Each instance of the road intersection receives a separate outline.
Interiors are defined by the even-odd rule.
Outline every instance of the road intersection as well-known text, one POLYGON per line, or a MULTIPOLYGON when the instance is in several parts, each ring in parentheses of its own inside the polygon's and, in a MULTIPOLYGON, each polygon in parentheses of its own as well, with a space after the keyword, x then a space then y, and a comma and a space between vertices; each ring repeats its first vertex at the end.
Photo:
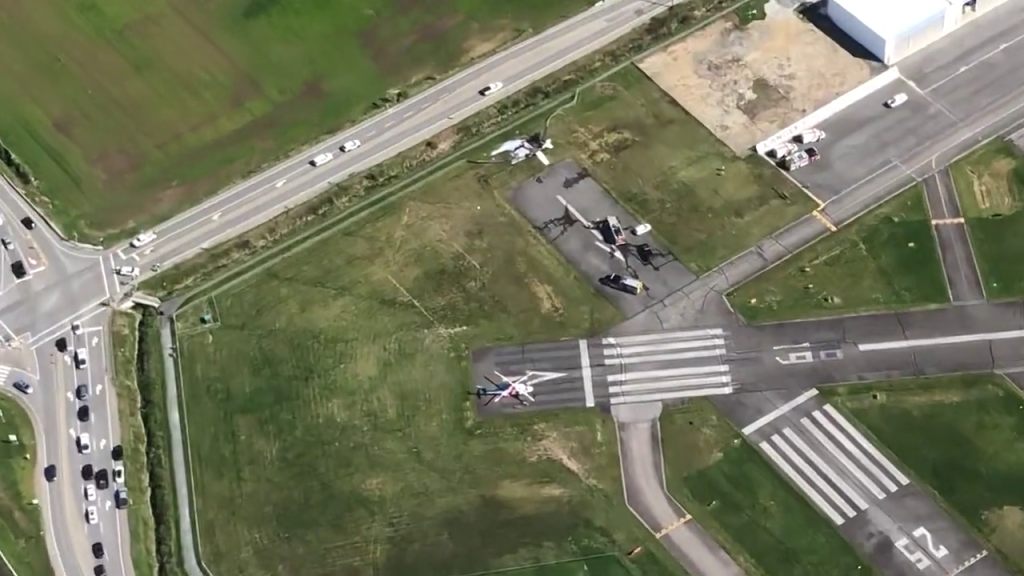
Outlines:
MULTIPOLYGON (((411 147, 491 103, 475 94, 481 85, 500 77, 509 93, 607 43, 666 8, 653 2, 619 0, 605 3, 449 79, 377 117, 313 147, 154 228, 157 239, 139 250, 123 245, 105 251, 66 242, 44 223, 30 231, 18 227, 19 219, 37 212, 7 182, 0 182, 1 233, 15 239, 10 254, 29 264, 26 279, 15 279, 6 264, 0 272, 0 335, 8 346, 0 352, 7 384, 20 377, 36 381, 35 392, 22 398, 37 429, 40 464, 56 463, 59 477, 52 483, 38 480, 51 557, 57 574, 87 574, 96 565, 88 546, 102 540, 107 552, 107 573, 133 575, 126 518, 111 505, 111 490, 100 491, 97 525, 86 525, 80 468, 87 463, 108 470, 113 466, 111 448, 120 442, 108 336, 109 306, 123 299, 137 281, 153 276, 153 266, 166 268, 256 226, 316 196, 340 180, 411 147), (319 169, 308 165, 310 157, 355 137, 366 144, 319 169), (91 361, 85 370, 75 370, 70 352, 55 349, 58 337, 86 350, 91 361), (90 387, 91 422, 78 422, 79 400, 71 393, 79 383, 90 387), (76 453, 74 439, 87 429, 95 444, 89 456, 76 453), (142 276, 127 282, 114 273, 119 266, 138 266, 142 276), (83 323, 82 334, 71 334, 73 321, 83 323)), ((729 312, 720 295, 831 230, 818 217, 808 216, 643 311, 604 337, 509 349, 492 349, 480 352, 480 371, 525 367, 566 375, 537 385, 542 408, 547 387, 561 386, 556 406, 609 406, 619 422, 626 498, 641 519, 694 574, 742 573, 681 509, 664 490, 657 419, 662 402, 685 398, 699 390, 716 390, 715 402, 724 413, 746 428, 822 383, 937 373, 969 367, 984 370, 1022 368, 1012 343, 1024 335, 1024 317, 1017 304, 966 306, 937 311, 760 327, 742 326, 729 312), (673 389, 660 387, 665 378, 673 379, 673 389), (989 335, 950 342, 967 334, 989 335), (888 342, 891 348, 862 349, 888 342), (915 347, 890 343, 926 342, 915 347), (857 339, 860 330, 873 338, 857 339)), ((866 468, 826 459, 829 444, 843 443, 839 435, 826 436, 822 414, 836 431, 843 425, 811 397, 802 412, 781 411, 775 420, 751 430, 751 438, 770 459, 829 470, 844 482, 831 481, 832 492, 811 485, 804 492, 841 526, 863 523, 846 537, 857 546, 876 546, 881 533, 894 542, 894 552, 865 552, 888 574, 911 574, 899 565, 902 536, 919 543, 923 537, 900 512, 866 500, 868 493, 883 501, 861 478, 866 468)), ((953 118, 941 132, 906 139, 877 170, 828 197, 820 212, 838 227, 984 140, 1011 129, 1024 118, 1024 89, 995 84, 971 110, 953 118)), ((976 557, 979 546, 935 510, 933 502, 890 473, 904 499, 915 502, 915 517, 935 518, 936 533, 955 552, 926 556, 929 567, 976 557)), ((990 66, 1012 62, 1020 45, 1008 41, 995 53, 972 47, 980 62, 927 85, 954 90, 960 81, 979 83, 971 74, 1004 74, 990 66)), ((970 574, 1004 574, 992 558, 973 561, 970 574)), ((1012 29, 991 19, 995 45, 1012 29)), ((934 72, 921 56, 920 69, 934 72)), ((847 432, 844 442, 860 442, 847 432)))

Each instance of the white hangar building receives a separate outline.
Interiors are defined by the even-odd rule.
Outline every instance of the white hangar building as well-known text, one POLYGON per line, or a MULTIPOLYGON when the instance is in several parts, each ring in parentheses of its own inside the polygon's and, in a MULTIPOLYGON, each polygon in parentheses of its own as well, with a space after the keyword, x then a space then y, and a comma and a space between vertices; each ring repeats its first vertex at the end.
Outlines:
POLYGON ((885 64, 890 65, 937 40, 1008 0, 827 0, 826 13, 835 24, 885 64))

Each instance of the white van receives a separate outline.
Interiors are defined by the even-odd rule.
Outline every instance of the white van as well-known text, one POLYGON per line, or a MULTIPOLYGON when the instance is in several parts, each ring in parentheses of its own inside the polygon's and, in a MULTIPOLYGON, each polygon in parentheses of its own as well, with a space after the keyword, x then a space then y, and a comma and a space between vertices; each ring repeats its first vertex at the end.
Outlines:
POLYGON ((314 157, 309 163, 314 167, 318 167, 323 165, 333 160, 334 156, 332 153, 323 153, 314 157))
POLYGON ((88 364, 87 356, 87 352, 85 348, 78 348, 75 352, 75 358, 74 358, 77 369, 85 369, 88 364))

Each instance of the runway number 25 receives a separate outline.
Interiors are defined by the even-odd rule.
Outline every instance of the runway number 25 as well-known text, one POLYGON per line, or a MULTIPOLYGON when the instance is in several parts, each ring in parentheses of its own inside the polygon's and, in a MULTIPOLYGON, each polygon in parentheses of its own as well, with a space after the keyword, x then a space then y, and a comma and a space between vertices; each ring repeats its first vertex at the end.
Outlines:
MULTIPOLYGON (((911 550, 911 543, 909 539, 905 537, 895 542, 895 546, 899 549, 904 556, 914 563, 919 570, 923 570, 932 564, 931 560, 927 557, 921 549, 911 550)), ((930 533, 925 527, 919 527, 911 533, 920 542, 922 538, 925 544, 932 557, 938 559, 948 555, 948 551, 944 546, 940 545, 936 546, 930 533)))

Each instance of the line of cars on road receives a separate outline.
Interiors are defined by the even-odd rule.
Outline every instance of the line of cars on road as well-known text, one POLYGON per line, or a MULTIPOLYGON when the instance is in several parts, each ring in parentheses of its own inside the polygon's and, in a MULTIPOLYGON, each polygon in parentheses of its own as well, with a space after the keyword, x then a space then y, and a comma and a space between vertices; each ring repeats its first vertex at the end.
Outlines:
MULTIPOLYGON (((18 259, 11 262, 11 270, 17 280, 25 278, 29 273, 27 268, 22 260, 18 259)), ((37 226, 33 218, 29 216, 25 216, 19 221, 25 228, 30 231, 34 230, 37 226)), ((0 245, 7 251, 14 249, 14 243, 12 239, 8 237, 0 238, 0 245)), ((0 225, 4 224, 3 216, 0 216, 0 225)))

